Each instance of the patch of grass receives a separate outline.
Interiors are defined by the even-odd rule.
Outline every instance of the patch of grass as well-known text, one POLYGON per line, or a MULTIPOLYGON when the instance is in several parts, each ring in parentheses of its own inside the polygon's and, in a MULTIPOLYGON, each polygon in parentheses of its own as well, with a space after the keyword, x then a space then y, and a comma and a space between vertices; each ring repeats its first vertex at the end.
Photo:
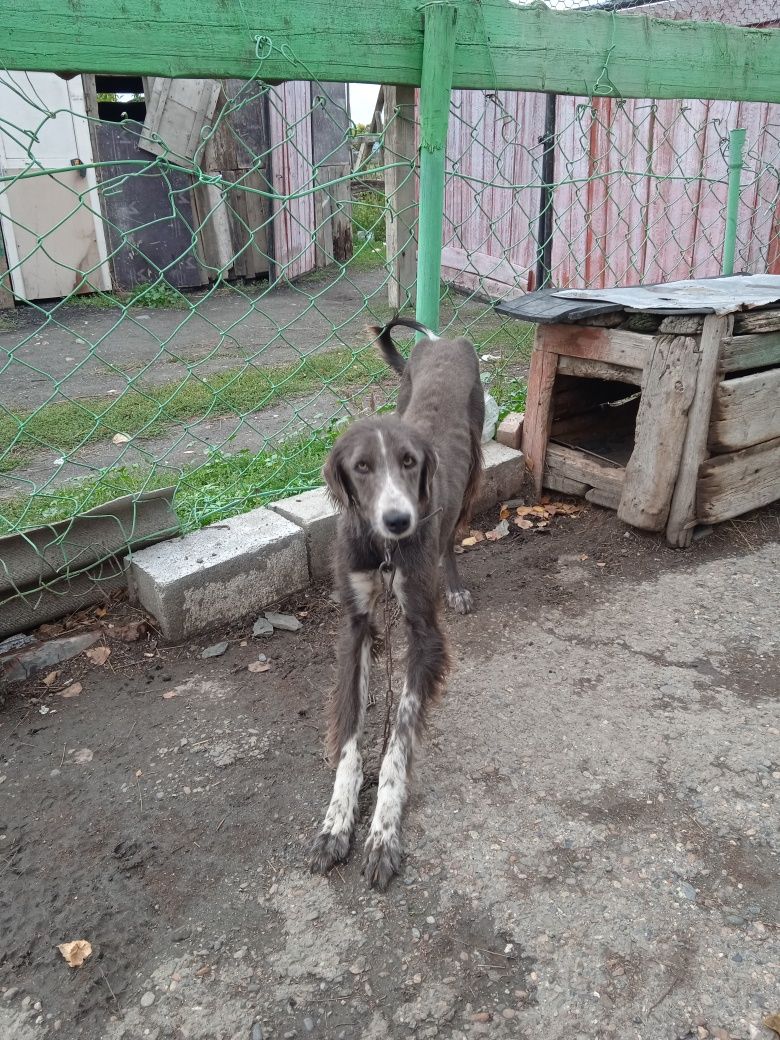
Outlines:
POLYGON ((103 309, 134 306, 149 309, 163 309, 186 310, 193 305, 186 295, 161 278, 153 282, 140 284, 128 292, 98 292, 73 296, 68 303, 83 308, 103 309))
POLYGON ((387 204, 385 195, 378 191, 366 191, 352 201, 352 220, 354 237, 358 240, 366 240, 385 243, 386 239, 386 214, 387 204))
POLYGON ((249 510, 281 497, 297 494, 322 484, 321 466, 341 427, 339 423, 332 423, 321 430, 292 438, 258 453, 242 450, 230 455, 221 450, 209 450, 206 461, 179 469, 137 466, 107 468, 95 477, 73 483, 56 490, 0 502, 0 535, 66 519, 119 497, 176 484, 175 507, 184 531, 190 531, 249 510))
POLYGON ((295 362, 277 366, 243 368, 201 377, 191 374, 179 381, 152 387, 130 386, 117 398, 93 398, 46 405, 30 413, 15 413, 0 409, 0 446, 7 446, 5 453, 0 450, 0 472, 9 472, 31 461, 42 449, 66 453, 94 442, 109 439, 118 433, 147 438, 160 434, 173 423, 229 414, 241 415, 267 408, 277 399, 294 397, 326 387, 340 394, 359 381, 375 381, 388 371, 372 348, 359 351, 346 349, 308 355, 295 362))

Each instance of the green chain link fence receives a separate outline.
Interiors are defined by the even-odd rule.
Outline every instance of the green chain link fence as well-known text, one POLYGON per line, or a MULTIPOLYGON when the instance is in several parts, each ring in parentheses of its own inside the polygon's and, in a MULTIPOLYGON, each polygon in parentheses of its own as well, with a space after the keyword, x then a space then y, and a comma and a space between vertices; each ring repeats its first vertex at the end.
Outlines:
MULTIPOLYGON (((354 126, 344 85, 303 82, 270 86, 261 80, 264 41, 258 39, 258 79, 171 87, 172 81, 82 77, 67 83, 45 74, 0 73, 0 215, 5 248, 0 267, 0 534, 17 535, 72 517, 122 496, 173 486, 181 530, 189 530, 318 485, 322 460, 349 417, 392 407, 396 381, 381 363, 364 327, 385 321, 397 308, 413 314, 413 282, 406 276, 414 257, 418 131, 413 101, 387 90, 384 109, 367 129, 354 126)), ((718 273, 723 261, 729 130, 748 129, 736 248, 738 270, 780 270, 780 113, 777 106, 749 103, 621 100, 605 80, 596 96, 583 98, 454 90, 450 118, 441 296, 441 328, 468 335, 477 346, 486 384, 503 412, 522 407, 533 330, 494 312, 495 302, 546 285, 615 285, 718 273)), ((38 587, 20 588, 6 567, 11 597, 38 587)))

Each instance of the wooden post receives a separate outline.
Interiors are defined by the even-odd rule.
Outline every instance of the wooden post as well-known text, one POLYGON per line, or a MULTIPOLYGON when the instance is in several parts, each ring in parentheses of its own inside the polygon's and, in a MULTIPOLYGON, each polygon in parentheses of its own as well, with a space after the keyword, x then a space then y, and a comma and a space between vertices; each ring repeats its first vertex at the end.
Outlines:
POLYGON ((453 4, 437 3, 424 8, 424 34, 420 97, 421 144, 420 169, 420 196, 418 230, 419 242, 417 264, 417 294, 416 315, 418 320, 435 332, 439 325, 440 286, 445 175, 445 158, 456 35, 455 30, 457 10, 453 4))
POLYGON ((395 311, 415 301, 415 273, 417 258, 416 225, 417 212, 416 197, 417 176, 414 169, 415 149, 415 88, 410 86, 386 86, 384 91, 385 113, 384 162, 388 164, 408 160, 409 164, 388 169, 385 173, 385 192, 387 201, 386 254, 391 273, 388 283, 388 304, 395 311))
POLYGON ((537 331, 535 348, 531 358, 525 416, 523 428, 522 448, 527 466, 532 474, 536 496, 540 495, 543 483, 545 461, 552 419, 552 398, 558 359, 558 355, 543 348, 540 341, 541 337, 537 331))
POLYGON ((0 229, 0 309, 9 309, 14 307, 15 303, 15 299, 11 287, 10 277, 7 272, 8 270, 3 238, 2 229, 0 229))
POLYGON ((679 471, 672 501, 667 529, 667 540, 672 546, 687 547, 691 543, 696 515, 696 494, 700 467, 707 457, 707 447, 714 390, 719 377, 718 362, 723 339, 730 334, 734 317, 722 317, 715 315, 706 315, 700 343, 701 356, 695 395, 690 411, 679 471))
POLYGON ((688 423, 688 414, 695 396, 700 356, 698 340, 685 336, 659 336, 643 374, 640 403, 636 423, 634 449, 626 467, 625 482, 618 515, 620 519, 641 529, 659 531, 665 528, 679 470, 688 423))

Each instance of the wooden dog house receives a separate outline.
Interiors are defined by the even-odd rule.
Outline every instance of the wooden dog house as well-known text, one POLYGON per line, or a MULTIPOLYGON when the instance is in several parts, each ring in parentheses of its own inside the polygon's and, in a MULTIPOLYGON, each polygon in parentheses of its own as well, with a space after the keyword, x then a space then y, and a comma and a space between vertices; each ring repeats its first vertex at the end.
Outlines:
POLYGON ((670 545, 688 546, 696 525, 721 522, 780 498, 780 276, 750 276, 692 281, 637 289, 538 294, 500 306, 502 313, 538 323, 531 365, 522 446, 538 492, 544 487, 576 495, 617 510, 620 519, 649 532, 665 530, 670 545))

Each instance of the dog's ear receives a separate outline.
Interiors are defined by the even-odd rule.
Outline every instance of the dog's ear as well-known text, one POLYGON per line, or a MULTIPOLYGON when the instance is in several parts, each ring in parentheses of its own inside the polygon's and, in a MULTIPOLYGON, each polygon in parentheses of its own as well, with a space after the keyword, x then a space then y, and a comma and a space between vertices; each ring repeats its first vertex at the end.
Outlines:
POLYGON ((330 495, 337 504, 343 507, 349 506, 353 499, 352 489, 345 471, 343 456, 344 452, 342 444, 338 440, 331 450, 323 468, 323 476, 327 485, 330 495))
POLYGON ((425 506, 431 501, 433 490, 433 480, 439 464, 438 455, 430 446, 426 445, 423 452, 423 463, 421 469, 419 495, 421 501, 425 506))

